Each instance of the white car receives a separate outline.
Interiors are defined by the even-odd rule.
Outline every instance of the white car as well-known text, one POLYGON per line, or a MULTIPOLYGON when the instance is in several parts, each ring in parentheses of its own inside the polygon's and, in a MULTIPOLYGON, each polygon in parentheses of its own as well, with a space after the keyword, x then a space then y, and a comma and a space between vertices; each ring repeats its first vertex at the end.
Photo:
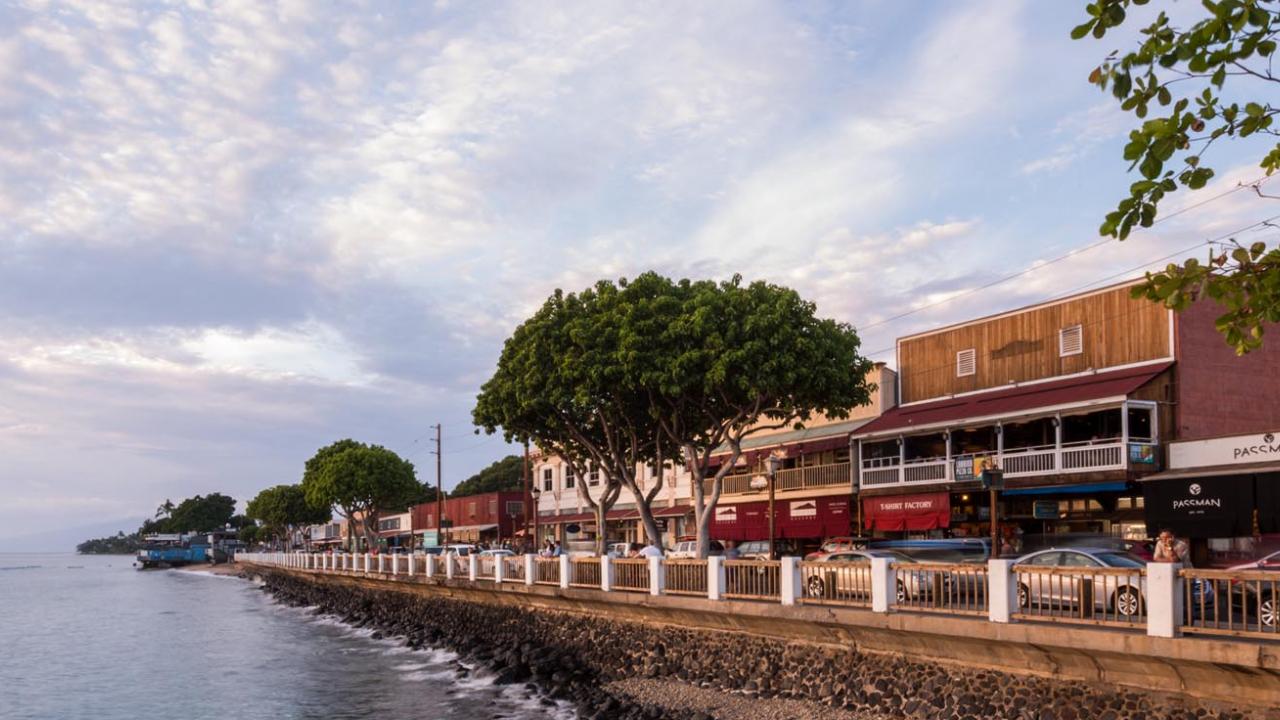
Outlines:
MULTIPOLYGON (((695 559, 699 557, 698 553, 697 540, 686 540, 677 542, 676 546, 666 556, 671 559, 695 559)), ((718 556, 724 553, 723 545, 717 541, 710 540, 709 554, 718 556)))
POLYGON ((510 557, 515 555, 515 552, 509 549, 489 549, 478 552, 480 557, 510 557))
POLYGON ((445 552, 455 554, 461 557, 465 557, 471 554, 480 552, 477 546, 468 544, 452 544, 445 547, 445 552))

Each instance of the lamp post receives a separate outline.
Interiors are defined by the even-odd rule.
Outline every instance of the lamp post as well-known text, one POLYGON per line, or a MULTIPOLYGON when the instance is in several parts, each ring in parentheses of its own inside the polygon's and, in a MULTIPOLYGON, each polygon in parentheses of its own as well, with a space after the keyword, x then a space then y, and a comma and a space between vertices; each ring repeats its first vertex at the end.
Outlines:
POLYGON ((767 464, 767 477, 758 475, 751 480, 750 487, 755 490, 768 489, 768 551, 770 560, 777 559, 775 548, 776 528, 775 497, 776 474, 783 464, 784 458, 781 454, 775 452, 768 457, 767 464))
POLYGON ((541 493, 535 482, 530 491, 533 506, 531 510, 533 517, 533 548, 536 553, 539 549, 540 535, 538 503, 541 493))

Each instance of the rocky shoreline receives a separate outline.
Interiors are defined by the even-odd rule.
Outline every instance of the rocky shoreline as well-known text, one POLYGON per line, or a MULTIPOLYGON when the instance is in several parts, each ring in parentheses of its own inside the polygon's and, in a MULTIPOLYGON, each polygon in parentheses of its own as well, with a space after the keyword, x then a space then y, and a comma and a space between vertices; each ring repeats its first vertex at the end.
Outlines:
POLYGON ((289 605, 316 606, 354 626, 373 628, 384 637, 402 637, 409 648, 449 648, 465 661, 488 668, 500 683, 527 683, 547 697, 572 703, 581 717, 596 720, 713 720, 798 717, 837 720, 903 718, 1046 720, 1261 720, 1265 711, 1201 704, 1187 698, 922 662, 896 656, 862 653, 846 648, 784 642, 763 637, 609 620, 605 618, 320 582, 269 571, 261 574, 265 590, 289 605))

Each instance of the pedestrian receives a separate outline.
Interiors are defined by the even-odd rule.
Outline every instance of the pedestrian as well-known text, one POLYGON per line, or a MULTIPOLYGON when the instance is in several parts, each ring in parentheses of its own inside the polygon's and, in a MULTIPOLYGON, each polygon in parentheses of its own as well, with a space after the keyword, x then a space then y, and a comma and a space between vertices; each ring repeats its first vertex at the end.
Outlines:
POLYGON ((637 556, 640 557, 663 557, 663 551, 650 540, 650 543, 638 551, 637 556))
POLYGON ((562 549, 558 541, 553 540, 551 543, 551 557, 561 557, 563 553, 562 549))
POLYGON ((1190 548, 1186 541, 1178 540, 1171 529, 1166 528, 1161 530, 1157 538, 1153 555, 1153 562, 1175 562, 1180 563, 1185 567, 1191 567, 1190 548))
POLYGON ((735 560, 740 558, 740 552, 735 541, 731 540, 725 540, 724 545, 723 557, 727 560, 735 560))

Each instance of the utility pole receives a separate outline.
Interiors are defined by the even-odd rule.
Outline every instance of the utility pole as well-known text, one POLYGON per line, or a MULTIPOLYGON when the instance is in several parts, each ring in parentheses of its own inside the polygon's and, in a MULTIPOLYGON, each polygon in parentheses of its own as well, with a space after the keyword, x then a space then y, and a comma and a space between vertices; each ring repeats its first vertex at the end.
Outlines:
MULTIPOLYGON (((522 475, 525 499, 524 528, 524 537, 526 545, 530 543, 530 523, 532 518, 536 512, 536 507, 533 507, 531 479, 530 475, 528 441, 524 442, 524 454, 522 470, 522 475)), ((532 546, 536 549, 536 539, 534 539, 532 546)))
POLYGON ((436 455, 437 485, 437 542, 442 547, 447 546, 444 531, 444 496, 442 486, 442 466, 441 437, 442 427, 440 423, 433 426, 436 431, 436 449, 432 452, 436 455))

